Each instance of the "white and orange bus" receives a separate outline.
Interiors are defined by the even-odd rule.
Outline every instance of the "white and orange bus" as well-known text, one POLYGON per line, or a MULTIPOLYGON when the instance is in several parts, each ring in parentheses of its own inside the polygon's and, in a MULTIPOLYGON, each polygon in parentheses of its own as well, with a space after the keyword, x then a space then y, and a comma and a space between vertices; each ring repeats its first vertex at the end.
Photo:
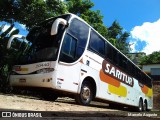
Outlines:
MULTIPOLYGON (((77 16, 72 14, 66 14, 64 15, 49 19, 39 24, 32 28, 26 38, 30 43, 30 48, 25 56, 21 56, 16 65, 14 66, 9 79, 11 86, 35 87, 38 88, 48 88, 53 90, 52 97, 56 99, 58 97, 55 91, 59 91, 74 94, 76 102, 82 105, 89 105, 94 98, 106 101, 109 103, 114 103, 126 106, 137 108, 138 111, 143 111, 152 109, 153 105, 152 88, 152 79, 148 76, 130 60, 102 36, 93 28, 83 20, 77 16)), ((14 37, 12 37, 8 43, 8 48, 9 48, 14 37)))

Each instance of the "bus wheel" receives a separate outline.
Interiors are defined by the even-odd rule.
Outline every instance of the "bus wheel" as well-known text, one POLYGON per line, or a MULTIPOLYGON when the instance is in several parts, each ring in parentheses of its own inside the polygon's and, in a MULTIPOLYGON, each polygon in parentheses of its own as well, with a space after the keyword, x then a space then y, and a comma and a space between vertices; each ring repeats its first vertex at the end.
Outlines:
POLYGON ((147 101, 145 101, 143 105, 143 111, 147 111, 147 101))
POLYGON ((137 109, 138 112, 142 112, 143 110, 143 102, 141 98, 139 101, 139 105, 137 109))
POLYGON ((89 105, 93 98, 93 90, 90 83, 88 81, 84 81, 81 88, 80 94, 77 95, 75 99, 78 104, 85 105, 85 106, 89 105))

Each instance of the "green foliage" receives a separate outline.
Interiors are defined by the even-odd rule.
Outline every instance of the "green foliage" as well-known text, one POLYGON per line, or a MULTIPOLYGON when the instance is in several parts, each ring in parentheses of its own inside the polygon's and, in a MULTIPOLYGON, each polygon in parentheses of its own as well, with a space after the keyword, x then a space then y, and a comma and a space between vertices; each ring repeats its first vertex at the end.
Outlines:
POLYGON ((148 64, 159 64, 160 62, 160 51, 157 51, 153 52, 153 53, 143 57, 140 59, 140 63, 141 65, 148 64))
POLYGON ((67 1, 67 5, 66 3, 68 11, 79 16, 84 13, 88 12, 90 9, 91 8, 95 5, 89 0, 65 0, 67 1))
POLYGON ((0 16, 0 21, 6 21, 10 23, 12 23, 16 21, 18 21, 18 22, 26 25, 28 29, 32 27, 34 25, 50 17, 52 17, 56 16, 60 14, 63 14, 68 11, 67 10, 65 3, 60 0, 45 0, 47 1, 41 0, 1 0, 0 5, 0 9, 1 13, 0 16))
POLYGON ((123 32, 123 28, 121 27, 117 21, 114 21, 110 27, 108 28, 108 32, 107 36, 108 40, 122 52, 125 53, 123 54, 129 53, 130 50, 129 43, 126 42, 127 38, 129 37, 129 33, 125 32, 123 32))
POLYGON ((49 17, 50 16, 53 16, 51 17, 63 14, 67 12, 68 12, 66 4, 60 0, 46 0, 46 4, 48 13, 50 13, 49 17))
MULTIPOLYGON (((19 33, 19 31, 20 30, 16 29, 12 31, 12 30, 14 26, 13 23, 6 31, 2 32, 2 30, 3 29, 0 29, 2 33, 1 32, 0 39, 0 59, 1 57, 0 62, 0 89, 4 88, 5 90, 6 88, 6 87, 8 84, 7 78, 9 73, 10 73, 11 70, 13 65, 14 65, 15 62, 21 54, 21 51, 18 51, 14 49, 9 49, 9 50, 6 48, 7 44, 8 41, 11 36, 19 33)), ((22 43, 19 41, 13 41, 14 46, 15 45, 18 45, 18 42, 22 43)), ((0 26, 2 27, 4 25, 0 26)))
POLYGON ((90 10, 86 11, 87 12, 81 14, 80 17, 86 21, 88 23, 101 34, 103 35, 101 36, 105 36, 103 37, 107 36, 108 30, 106 26, 104 26, 103 21, 102 22, 103 17, 104 16, 100 15, 100 11, 96 10, 98 11, 93 11, 90 10))

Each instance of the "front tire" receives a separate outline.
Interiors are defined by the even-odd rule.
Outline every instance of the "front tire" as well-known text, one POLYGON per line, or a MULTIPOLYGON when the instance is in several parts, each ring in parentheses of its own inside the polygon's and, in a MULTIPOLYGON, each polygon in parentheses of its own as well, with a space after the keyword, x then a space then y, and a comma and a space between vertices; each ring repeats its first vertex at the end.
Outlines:
POLYGON ((90 82, 86 81, 85 80, 82 84, 80 94, 76 95, 75 99, 78 104, 87 106, 88 105, 89 105, 93 98, 93 90, 91 85, 90 82))

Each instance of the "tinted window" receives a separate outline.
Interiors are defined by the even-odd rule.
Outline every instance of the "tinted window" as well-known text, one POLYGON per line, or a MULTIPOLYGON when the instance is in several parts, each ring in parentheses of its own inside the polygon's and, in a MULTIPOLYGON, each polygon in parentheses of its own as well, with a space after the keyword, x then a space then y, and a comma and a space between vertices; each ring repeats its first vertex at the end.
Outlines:
POLYGON ((117 50, 113 48, 113 61, 117 66, 118 64, 118 51, 117 50))
POLYGON ((102 55, 103 57, 105 54, 105 42, 98 34, 93 31, 91 33, 90 44, 90 48, 96 52, 102 55))
POLYGON ((111 60, 112 61, 113 50, 112 52, 113 47, 109 44, 107 43, 106 42, 105 48, 106 52, 105 56, 106 58, 111 60))
POLYGON ((77 43, 76 44, 77 40, 75 38, 68 34, 67 33, 64 39, 64 42, 62 48, 62 52, 67 55, 73 58, 75 58, 76 45, 77 43))
POLYGON ((122 55, 120 62, 120 66, 124 69, 128 68, 127 67, 127 59, 123 56, 122 55))
POLYGON ((70 63, 75 61, 79 59, 82 55, 85 49, 88 37, 89 27, 84 23, 77 19, 73 19, 70 24, 63 41, 61 53, 60 58, 61 61, 70 63))
POLYGON ((86 24, 82 22, 77 19, 73 19, 70 26, 68 30, 68 34, 69 33, 74 36, 74 37, 78 39, 78 47, 80 47, 85 48, 88 36, 89 28, 86 24))

